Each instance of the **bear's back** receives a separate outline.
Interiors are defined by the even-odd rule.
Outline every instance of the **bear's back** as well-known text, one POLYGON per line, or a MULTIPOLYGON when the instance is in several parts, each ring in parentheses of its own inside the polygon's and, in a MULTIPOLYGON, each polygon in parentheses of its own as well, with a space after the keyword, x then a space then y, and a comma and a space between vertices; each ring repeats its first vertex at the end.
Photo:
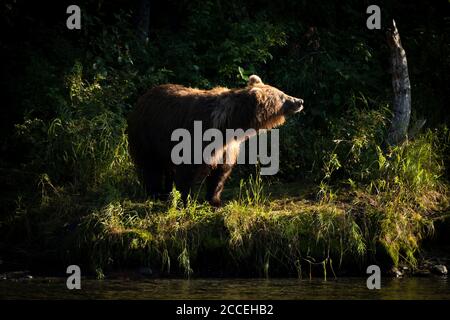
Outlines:
POLYGON ((172 96, 180 98, 185 97, 198 97, 196 98, 216 96, 221 94, 230 92, 232 90, 225 87, 217 87, 210 89, 202 89, 187 87, 181 85, 175 84, 166 84, 160 85, 152 88, 149 91, 150 94, 155 95, 172 96))

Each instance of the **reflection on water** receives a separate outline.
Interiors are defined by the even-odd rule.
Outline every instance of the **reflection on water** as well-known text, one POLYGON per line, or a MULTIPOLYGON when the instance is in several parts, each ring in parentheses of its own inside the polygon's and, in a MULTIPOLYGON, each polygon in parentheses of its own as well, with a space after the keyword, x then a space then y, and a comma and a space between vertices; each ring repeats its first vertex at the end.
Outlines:
POLYGON ((450 300, 450 283, 447 277, 384 279, 380 290, 367 290, 365 278, 340 278, 336 280, 327 280, 267 279, 193 279, 189 280, 179 279, 116 280, 100 280, 82 279, 82 290, 67 290, 64 278, 44 278, 28 280, 6 280, 0 281, 0 298, 7 299, 138 299, 338 299, 342 300, 355 299, 443 299, 450 300))

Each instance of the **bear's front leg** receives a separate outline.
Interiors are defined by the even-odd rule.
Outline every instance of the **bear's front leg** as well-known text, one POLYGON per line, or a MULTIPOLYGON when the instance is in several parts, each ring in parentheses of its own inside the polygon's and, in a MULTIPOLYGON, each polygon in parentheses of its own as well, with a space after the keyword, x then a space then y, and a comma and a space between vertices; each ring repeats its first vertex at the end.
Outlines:
POLYGON ((209 176, 207 177, 206 182, 207 191, 206 195, 206 199, 212 206, 217 207, 221 207, 221 194, 223 190, 226 179, 229 177, 233 169, 233 165, 227 164, 218 165, 214 170, 212 170, 209 176))
POLYGON ((163 174, 162 169, 149 166, 148 168, 144 168, 142 171, 144 180, 144 184, 145 190, 147 195, 156 199, 161 195, 162 189, 163 174))
POLYGON ((176 169, 174 174, 173 179, 176 189, 180 192, 182 201, 185 205, 187 203, 187 199, 191 191, 193 185, 197 178, 199 169, 199 165, 179 165, 176 169))

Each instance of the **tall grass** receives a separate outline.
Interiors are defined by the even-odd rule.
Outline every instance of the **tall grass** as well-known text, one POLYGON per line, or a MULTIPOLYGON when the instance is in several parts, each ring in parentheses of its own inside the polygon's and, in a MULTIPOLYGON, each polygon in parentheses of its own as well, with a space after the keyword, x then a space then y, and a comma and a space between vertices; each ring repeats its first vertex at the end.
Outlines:
POLYGON ((123 265, 148 265, 164 274, 182 272, 188 277, 196 271, 194 267, 201 268, 197 262, 208 258, 200 256, 210 252, 224 252, 223 256, 213 256, 221 266, 226 266, 228 270, 221 270, 230 274, 248 273, 261 276, 266 275, 288 273, 297 274, 300 278, 307 269, 310 276, 322 276, 327 270, 333 274, 335 268, 339 268, 344 259, 356 256, 361 262, 365 253, 365 246, 361 231, 352 217, 342 208, 330 205, 303 205, 295 204, 286 206, 243 204, 238 201, 232 201, 219 210, 214 210, 207 204, 189 201, 185 205, 181 202, 177 190, 172 190, 172 201, 166 204, 148 201, 141 204, 128 201, 112 203, 84 218, 78 238, 79 247, 91 258, 91 270, 102 270, 123 265), (320 266, 318 271, 314 266, 320 266))
POLYGON ((445 168, 443 162, 445 157, 441 150, 449 147, 443 142, 448 132, 445 128, 440 130, 430 130, 400 145, 392 147, 382 147, 385 133, 387 114, 385 110, 377 111, 362 111, 351 109, 350 114, 353 121, 345 119, 347 127, 337 123, 337 135, 334 140, 335 146, 329 152, 324 163, 323 178, 319 186, 320 200, 330 203, 336 198, 347 198, 361 215, 360 222, 365 228, 364 234, 372 253, 376 252, 377 244, 381 244, 392 260, 393 264, 405 263, 414 268, 417 264, 416 257, 422 240, 433 232, 432 213, 436 214, 448 206, 448 191, 443 176, 445 168))

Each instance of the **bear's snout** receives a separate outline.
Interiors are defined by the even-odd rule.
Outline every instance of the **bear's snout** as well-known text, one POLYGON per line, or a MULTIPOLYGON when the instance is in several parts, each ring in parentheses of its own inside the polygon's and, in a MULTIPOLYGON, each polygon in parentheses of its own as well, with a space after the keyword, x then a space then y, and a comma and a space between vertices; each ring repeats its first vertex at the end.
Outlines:
POLYGON ((303 110, 304 106, 303 107, 304 101, 304 100, 299 98, 289 97, 285 102, 283 106, 284 112, 286 115, 297 113, 303 110))

